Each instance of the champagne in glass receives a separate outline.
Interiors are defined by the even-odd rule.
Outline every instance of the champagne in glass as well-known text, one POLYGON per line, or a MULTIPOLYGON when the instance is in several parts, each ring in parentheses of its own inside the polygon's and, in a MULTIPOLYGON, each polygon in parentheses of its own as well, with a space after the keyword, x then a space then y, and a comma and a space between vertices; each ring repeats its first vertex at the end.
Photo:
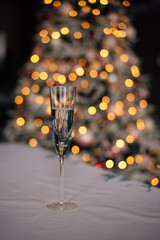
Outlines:
POLYGON ((71 209, 75 209, 77 206, 76 204, 69 202, 64 202, 63 191, 63 170, 64 158, 67 154, 69 150, 70 146, 72 131, 73 125, 74 111, 75 97, 76 91, 75 87, 65 86, 67 87, 59 86, 51 87, 51 105, 52 127, 52 131, 54 143, 54 146, 56 151, 59 156, 60 166, 60 200, 57 202, 50 203, 46 206, 50 209, 57 211, 63 211, 71 209))

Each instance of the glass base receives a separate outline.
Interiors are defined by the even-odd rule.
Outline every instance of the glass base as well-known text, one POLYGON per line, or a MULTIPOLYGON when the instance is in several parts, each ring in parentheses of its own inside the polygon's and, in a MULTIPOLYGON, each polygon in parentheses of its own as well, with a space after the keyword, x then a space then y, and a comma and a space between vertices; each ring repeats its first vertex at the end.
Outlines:
POLYGON ((62 204, 61 204, 58 202, 55 202, 47 204, 47 208, 48 208, 54 211, 63 211, 61 212, 65 211, 72 210, 78 207, 76 204, 69 202, 65 202, 62 204))

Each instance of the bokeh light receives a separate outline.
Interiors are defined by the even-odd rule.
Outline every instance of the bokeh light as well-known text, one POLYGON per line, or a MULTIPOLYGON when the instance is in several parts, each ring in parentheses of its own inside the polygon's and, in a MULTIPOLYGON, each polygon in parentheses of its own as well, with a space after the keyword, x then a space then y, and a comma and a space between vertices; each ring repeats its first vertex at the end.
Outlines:
POLYGON ((19 95, 17 96, 16 96, 14 100, 17 105, 19 105, 23 103, 23 97, 19 95))
POLYGON ((116 142, 116 146, 119 148, 123 148, 125 144, 123 140, 122 139, 118 139, 116 142))
POLYGON ((17 125, 19 126, 23 126, 25 123, 25 121, 23 117, 18 117, 16 121, 17 125))
POLYGON ((49 127, 45 125, 41 127, 41 132, 46 135, 47 134, 49 133, 49 127))
POLYGON ((87 132, 87 128, 85 126, 81 126, 79 129, 79 133, 82 135, 86 134, 87 132))
POLYGON ((134 157, 132 156, 128 156, 126 160, 129 165, 132 165, 134 162, 134 157))
POLYGON ((127 167, 127 163, 125 161, 121 161, 118 163, 118 167, 121 169, 125 169, 127 167))
POLYGON ((38 143, 36 139, 35 138, 31 138, 28 143, 30 143, 28 144, 32 147, 36 147, 38 143))
POLYGON ((96 112, 96 108, 94 106, 90 106, 88 109, 88 112, 90 115, 94 115, 96 112))
POLYGON ((75 145, 71 148, 71 152, 74 154, 78 154, 80 150, 80 148, 76 145, 75 145))
POLYGON ((110 159, 106 161, 105 166, 108 168, 113 168, 114 164, 113 160, 110 159))

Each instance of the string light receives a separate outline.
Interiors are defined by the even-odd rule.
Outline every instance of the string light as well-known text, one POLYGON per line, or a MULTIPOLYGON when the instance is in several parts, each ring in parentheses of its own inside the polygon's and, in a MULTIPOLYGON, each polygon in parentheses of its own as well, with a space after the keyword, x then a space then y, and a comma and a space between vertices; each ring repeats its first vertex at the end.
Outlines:
POLYGON ((54 75, 53 73, 53 79, 56 81, 58 81, 58 77, 60 74, 59 73, 55 73, 54 75))
POLYGON ((77 75, 74 73, 70 73, 68 77, 70 81, 75 81, 77 79, 77 75))
POLYGON ((113 160, 110 160, 110 159, 106 161, 105 166, 108 168, 113 168, 114 164, 113 160))
POLYGON ((55 7, 59 7, 61 5, 61 1, 57 0, 54 2, 53 3, 54 8, 55 7))
POLYGON ((46 135, 47 134, 49 133, 49 127, 45 125, 41 127, 41 132, 46 135))
POLYGON ((125 144, 123 140, 122 139, 118 139, 116 142, 116 146, 119 148, 123 148, 125 144))
POLYGON ((52 0, 44 0, 45 5, 46 4, 48 4, 52 3, 52 0))
POLYGON ((49 36, 45 36, 47 37, 43 37, 41 40, 43 44, 47 44, 50 40, 49 36))
POLYGON ((133 102, 135 99, 135 98, 134 94, 130 93, 128 93, 126 97, 126 98, 129 102, 133 102))
POLYGON ((110 102, 110 98, 107 96, 103 96, 102 101, 102 102, 106 102, 108 104, 110 102))
POLYGON ((51 72, 55 72, 57 69, 57 64, 56 63, 52 63, 49 65, 49 69, 51 72))
POLYGON ((62 27, 64 28, 60 28, 62 29, 60 30, 63 35, 67 35, 69 33, 69 29, 66 27, 62 27))
POLYGON ((124 29, 122 30, 126 29, 126 24, 122 22, 121 22, 118 24, 119 28, 124 29))
POLYGON ((114 68, 112 64, 107 64, 105 67, 105 68, 107 72, 111 72, 115 69, 114 68))
POLYGON ((35 102, 40 105, 44 103, 44 97, 40 95, 38 95, 37 97, 36 95, 35 102))
POLYGON ((110 35, 111 33, 111 32, 110 28, 107 27, 103 29, 103 31, 106 35, 110 35))
POLYGON ((144 130, 145 126, 145 124, 143 120, 142 119, 138 119, 140 120, 137 120, 136 125, 137 123, 137 129, 141 131, 144 130))
POLYGON ((129 7, 130 6, 130 2, 126 0, 122 2, 125 7, 129 7))
POLYGON ((100 74, 100 77, 103 79, 107 79, 108 77, 108 73, 106 71, 102 71, 100 74))
POLYGON ((31 76, 33 80, 38 80, 39 76, 39 73, 36 71, 32 73, 31 76))
POLYGON ((121 61, 126 63, 127 61, 128 63, 129 58, 130 57, 126 54, 121 54, 120 59, 121 61))
POLYGON ((89 82, 86 80, 82 80, 81 83, 81 87, 83 88, 87 88, 89 86, 89 82))
POLYGON ((74 154, 78 154, 80 150, 80 148, 76 145, 74 145, 71 149, 72 153, 74 154))
POLYGON ((40 89, 40 88, 38 84, 34 84, 34 86, 33 84, 31 88, 32 92, 37 93, 40 89))
POLYGON ((104 111, 105 110, 109 107, 108 106, 106 102, 102 102, 99 104, 99 108, 104 111))
POLYGON ((78 2, 78 5, 82 7, 86 5, 86 2, 82 0, 78 2))
POLYGON ((142 164, 143 160, 143 159, 142 155, 138 154, 135 156, 135 162, 138 164, 142 164))
POLYGON ((87 0, 91 3, 96 3, 96 0, 87 0))
POLYGON ((85 153, 84 155, 83 153, 82 160, 85 162, 89 162, 91 158, 89 154, 85 153))
POLYGON ((103 5, 107 5, 108 4, 108 0, 100 0, 100 3, 103 5))
POLYGON ((88 112, 90 115, 94 115, 96 112, 96 108, 94 106, 90 106, 88 109, 88 112))
POLYGON ((91 9, 90 8, 89 6, 86 6, 82 7, 82 12, 87 13, 89 13, 91 9))
POLYGON ((135 107, 131 107, 128 109, 128 113, 131 115, 135 115, 137 112, 136 108, 135 107))
POLYGON ((34 120, 34 123, 36 127, 41 127, 43 123, 42 119, 38 118, 34 120))
POLYGON ((66 82, 66 78, 63 74, 59 74, 58 78, 58 82, 61 84, 64 84, 66 82))
POLYGON ((146 100, 141 100, 140 103, 140 107, 143 108, 147 108, 148 104, 146 100))
POLYGON ((126 160, 129 165, 132 165, 134 162, 134 157, 132 156, 128 156, 126 160))
POLYGON ((54 1, 53 4, 54 7, 59 7, 61 4, 61 2, 59 1, 54 1))
POLYGON ((92 14, 96 16, 100 15, 100 10, 98 9, 93 9, 92 12, 92 14))
POLYGON ((36 139, 35 138, 31 138, 29 141, 29 145, 32 147, 36 147, 38 143, 36 139))
POLYGON ((90 27, 90 23, 89 23, 86 21, 82 23, 81 26, 85 29, 89 29, 90 27))
POLYGON ((155 177, 153 179, 152 177, 151 184, 153 186, 157 186, 159 182, 159 179, 155 177))
POLYGON ((132 75, 135 77, 139 77, 140 73, 139 68, 137 66, 133 65, 131 68, 132 75))
POLYGON ((30 91, 29 87, 23 87, 21 92, 22 92, 23 95, 29 95, 30 93, 30 91))
POLYGON ((39 75, 39 76, 41 80, 45 80, 49 77, 48 76, 47 72, 41 72, 39 75))
POLYGON ((39 60, 39 56, 35 54, 31 56, 30 59, 32 63, 37 63, 39 60))
POLYGON ((23 126, 25 123, 25 121, 23 117, 18 117, 16 121, 17 125, 19 126, 23 126))
POLYGON ((59 39, 60 37, 60 33, 56 31, 52 33, 51 36, 53 39, 59 39))
POLYGON ((100 52, 101 57, 107 57, 109 53, 107 49, 102 49, 100 52))
POLYGON ((84 74, 84 69, 82 67, 78 67, 76 70, 76 74, 79 76, 83 76, 84 74))
POLYGON ((71 10, 69 13, 69 16, 74 17, 78 16, 77 15, 77 12, 75 10, 71 10))
POLYGON ((48 35, 48 31, 44 29, 40 31, 39 34, 41 37, 46 37, 48 35))
POLYGON ((132 135, 128 135, 126 138, 126 142, 130 144, 134 142, 135 139, 134 138, 132 135))
POLYGON ((92 78, 96 78, 98 75, 98 74, 96 70, 91 70, 90 73, 89 73, 92 78))
POLYGON ((108 120, 113 121, 115 118, 115 114, 113 112, 109 112, 107 115, 108 120))
POLYGON ((86 134, 87 132, 87 128, 85 126, 81 126, 79 129, 79 133, 82 135, 86 134))
POLYGON ((50 78, 49 77, 46 81, 46 85, 49 86, 53 86, 54 84, 54 80, 50 78))
POLYGON ((23 97, 19 95, 17 96, 16 96, 14 100, 17 105, 19 105, 23 103, 23 97))
POLYGON ((80 32, 75 32, 74 34, 74 38, 78 39, 82 38, 82 33, 80 32))
POLYGON ((118 167, 121 169, 125 169, 127 167, 127 163, 125 161, 121 161, 118 163, 118 167))
POLYGON ((131 87, 133 86, 133 80, 129 79, 126 79, 125 81, 125 85, 130 88, 131 87))

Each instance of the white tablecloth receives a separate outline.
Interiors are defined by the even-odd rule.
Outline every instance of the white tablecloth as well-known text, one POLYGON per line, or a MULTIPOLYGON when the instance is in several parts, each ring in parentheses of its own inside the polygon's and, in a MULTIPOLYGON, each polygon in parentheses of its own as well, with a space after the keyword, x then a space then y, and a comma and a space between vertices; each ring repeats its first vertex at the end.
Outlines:
POLYGON ((160 240, 160 190, 138 182, 130 180, 107 171, 97 169, 84 163, 80 163, 69 158, 65 159, 64 171, 65 193, 65 199, 74 202, 78 205, 77 209, 71 211, 61 212, 54 212, 46 207, 47 203, 59 199, 59 162, 57 156, 51 152, 38 147, 34 148, 21 144, 0 144, 0 240, 99 240, 156 240, 160 240))

